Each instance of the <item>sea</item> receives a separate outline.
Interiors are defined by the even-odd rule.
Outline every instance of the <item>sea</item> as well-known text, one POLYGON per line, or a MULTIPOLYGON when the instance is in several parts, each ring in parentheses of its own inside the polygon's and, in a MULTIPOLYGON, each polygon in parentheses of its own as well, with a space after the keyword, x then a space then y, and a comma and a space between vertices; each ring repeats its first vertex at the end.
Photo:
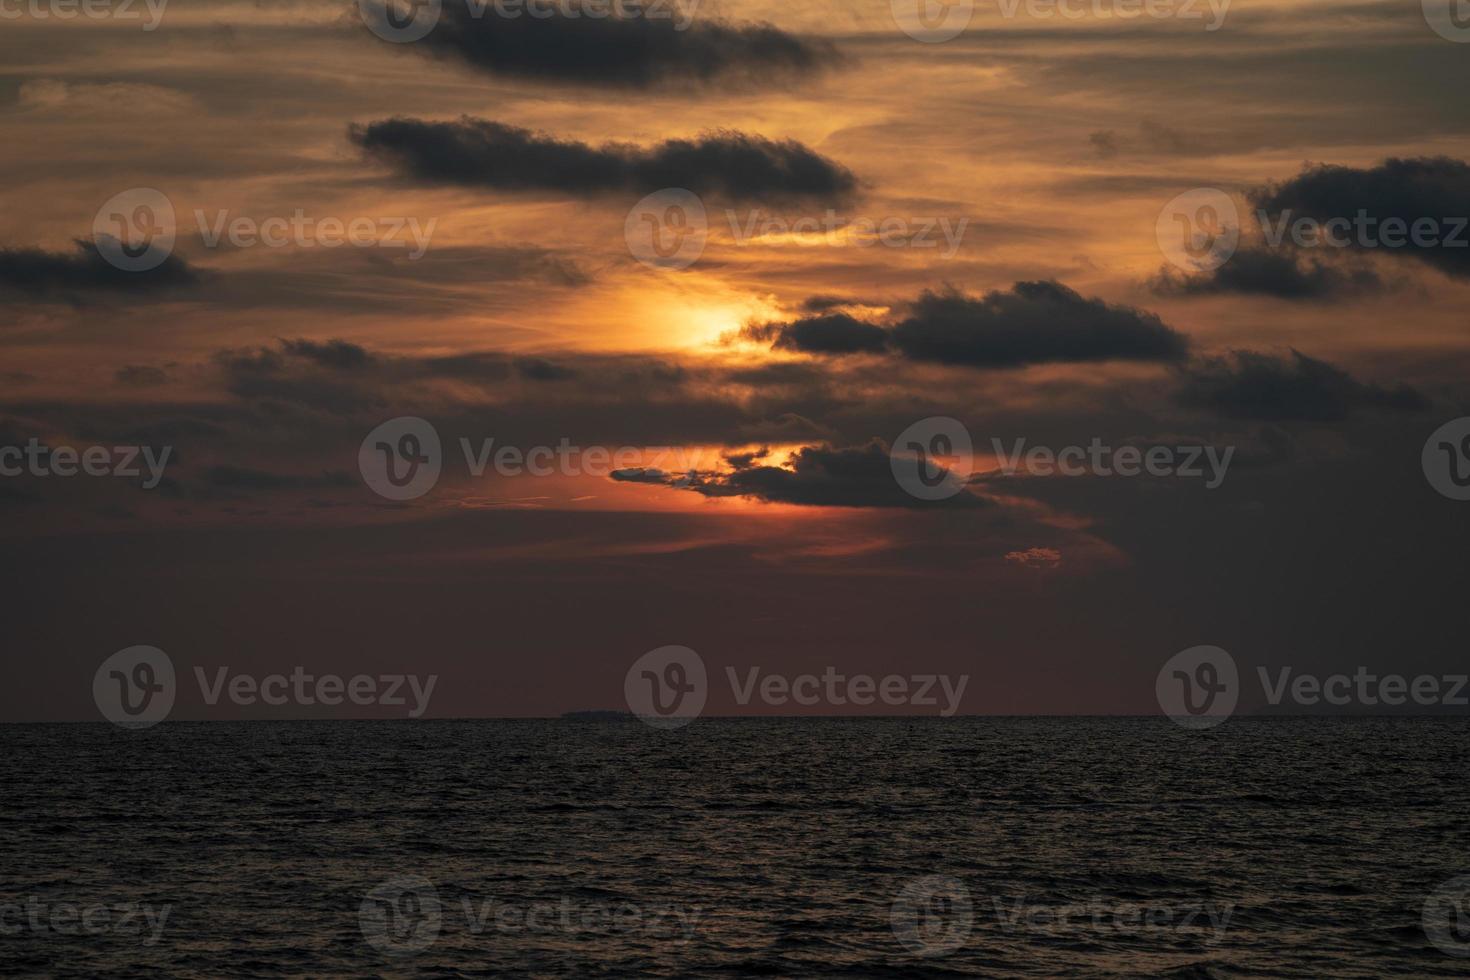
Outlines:
POLYGON ((139 732, 92 724, 0 725, 0 975, 91 978, 344 977, 1351 977, 1470 976, 1470 721, 1426 718, 1235 718, 1213 730, 1187 730, 1163 718, 706 718, 672 731, 613 716, 608 719, 166 723, 139 732))

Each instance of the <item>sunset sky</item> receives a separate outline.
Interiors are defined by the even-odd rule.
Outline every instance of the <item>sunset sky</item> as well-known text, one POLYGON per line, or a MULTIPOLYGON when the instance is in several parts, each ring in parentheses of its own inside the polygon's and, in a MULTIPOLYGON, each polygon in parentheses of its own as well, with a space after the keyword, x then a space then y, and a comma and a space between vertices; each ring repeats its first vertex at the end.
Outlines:
POLYGON ((0 686, 0 719, 90 719, 90 674, 114 650, 149 643, 189 666, 438 672, 434 716, 520 716, 619 706, 628 664, 667 643, 696 649, 712 668, 970 673, 965 713, 1151 713, 1158 665, 1196 643, 1228 648, 1243 665, 1377 666, 1409 673, 1462 666, 1466 508, 1426 482, 1420 454, 1431 432, 1470 411, 1470 249, 1301 248, 1263 243, 1253 211, 1452 218, 1470 213, 1470 47, 1432 32, 1418 1, 1235 0, 1213 31, 1205 18, 1039 17, 986 0, 958 38, 927 44, 900 31, 887 0, 686 4, 687 31, 663 22, 470 17, 451 0, 428 39, 391 44, 368 30, 356 3, 172 0, 153 31, 136 20, 0 21, 0 250, 0 445, 173 447, 165 478, 151 490, 125 478, 0 477, 10 683, 0 686), (997 475, 990 439, 1054 447, 1089 444, 1235 447, 1225 480, 997 475), (929 507, 896 488, 887 453, 901 431, 935 415, 961 420, 977 453, 963 494, 929 507), (373 428, 404 415, 429 420, 444 441, 444 475, 429 494, 399 503, 375 494, 358 470, 358 449, 373 428), (102 261, 92 237, 99 207, 134 187, 161 191, 176 213, 177 243, 158 269, 125 273, 102 261), (1204 187, 1237 201, 1243 227, 1237 253, 1220 268, 1185 271, 1168 264, 1156 228, 1171 198, 1204 187), (423 248, 209 243, 197 220, 288 218, 432 229, 423 248), (704 252, 686 269, 643 263, 625 234, 631 208, 664 187, 693 190, 709 216, 704 252), (647 453, 618 473, 506 477, 468 473, 458 439, 514 446, 634 447, 647 453), (876 243, 853 229, 866 222, 930 234, 876 243), (838 231, 762 234, 831 211, 838 231))

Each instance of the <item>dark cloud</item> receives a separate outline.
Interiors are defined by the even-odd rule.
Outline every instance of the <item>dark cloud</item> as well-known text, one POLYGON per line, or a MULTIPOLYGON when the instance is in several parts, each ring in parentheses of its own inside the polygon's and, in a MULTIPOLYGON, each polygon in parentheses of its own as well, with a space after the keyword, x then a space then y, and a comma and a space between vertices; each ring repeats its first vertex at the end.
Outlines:
POLYGON ((1143 119, 1139 125, 1140 138, 1150 151, 1165 154, 1180 154, 1187 153, 1196 148, 1194 141, 1179 131, 1151 119, 1143 119))
POLYGON ((803 301, 802 306, 803 310, 810 313, 824 313, 846 306, 864 305, 859 301, 838 296, 812 296, 803 301))
POLYGON ((224 375, 226 389, 235 396, 247 400, 285 403, 340 414, 362 410, 380 403, 381 398, 371 387, 353 383, 351 370, 374 362, 364 349, 341 341, 322 343, 300 340, 281 340, 276 348, 220 351, 214 355, 214 362, 224 375))
POLYGON ((1062 554, 1054 548, 1033 547, 1027 549, 1009 552, 1004 555, 1004 561, 1029 569, 1048 569, 1058 567, 1062 562, 1062 554))
POLYGON ((215 465, 204 470, 204 479, 209 486, 219 489, 241 491, 265 491, 323 487, 342 488, 353 486, 353 481, 346 472, 330 471, 315 475, 286 474, 230 465, 215 465))
POLYGON ((482 383, 491 383, 506 380, 510 375, 511 369, 509 361, 504 355, 493 352, 475 352, 463 354, 423 358, 423 369, 433 376, 449 379, 482 383))
POLYGON ((889 332, 883 327, 862 321, 844 313, 832 313, 798 320, 788 324, 751 325, 742 332, 749 339, 771 342, 775 348, 822 354, 880 353, 888 348, 889 332))
POLYGON ((677 477, 657 470, 627 470, 614 473, 612 478, 625 482, 654 483, 683 489, 711 497, 746 497, 767 502, 829 507, 893 508, 974 508, 987 505, 986 500, 967 491, 938 501, 924 501, 906 492, 895 478, 887 448, 877 439, 864 446, 847 448, 803 447, 793 452, 784 466, 757 464, 767 453, 734 454, 724 457, 733 468, 728 472, 693 471, 677 477))
POLYGON ((643 17, 591 16, 577 3, 575 17, 558 12, 551 16, 500 16, 493 5, 447 0, 433 30, 413 47, 491 74, 547 81, 640 88, 705 86, 717 83, 726 88, 783 85, 820 72, 842 61, 831 42, 796 37, 767 24, 738 25, 702 16, 682 5, 648 5, 643 17))
POLYGON ((1156 315, 1131 307, 1110 305, 1098 299, 1089 299, 1054 281, 1018 282, 1010 291, 995 291, 977 299, 954 290, 924 293, 898 322, 888 329, 841 314, 804 318, 791 323, 748 326, 744 332, 747 338, 772 342, 775 347, 817 354, 846 354, 887 350, 913 360, 981 368, 1013 368, 1033 364, 1117 360, 1178 361, 1188 352, 1188 338, 1165 325, 1156 315))
POLYGON ((9 505, 30 504, 38 502, 42 499, 40 494, 32 490, 0 484, 0 505, 9 505))
POLYGON ((727 454, 723 457, 727 464, 737 469, 743 469, 751 467, 758 460, 766 458, 770 455, 770 447, 762 447, 758 450, 727 454))
POLYGON ((1186 155, 1213 152, 1213 147, 1198 139, 1152 119, 1144 119, 1139 123, 1136 136, 1121 135, 1115 130, 1100 130, 1089 134, 1088 142, 1094 156, 1100 159, 1111 159, 1125 151, 1132 154, 1169 155, 1186 155))
POLYGON ((171 380, 167 372, 157 367, 142 365, 126 365, 117 370, 114 376, 116 381, 120 384, 131 387, 142 388, 155 387, 167 384, 171 380))
MULTIPOLYGON (((818 384, 826 377, 821 367, 805 362, 775 361, 746 368, 733 368, 726 375, 731 382, 762 388, 818 384)), ((760 329, 755 327, 747 327, 746 331, 760 329)))
POLYGON ((1108 159, 1117 156, 1119 151, 1117 133, 1112 130, 1104 130, 1091 133, 1088 138, 1089 144, 1097 158, 1108 159))
POLYGON ((366 350, 359 345, 336 339, 321 343, 303 339, 284 340, 280 342, 285 352, 291 355, 304 358, 319 365, 338 370, 349 370, 362 367, 372 362, 372 358, 366 350))
POLYGON ((519 375, 527 380, 548 382, 568 380, 578 377, 576 371, 541 358, 525 357, 516 360, 515 367, 519 375))
POLYGON ((1305 217, 1324 222, 1334 219, 1358 220, 1360 210, 1365 215, 1368 239, 1379 244, 1371 245, 1355 229, 1336 228, 1333 234, 1352 243, 1350 247, 1368 249, 1388 255, 1413 256, 1455 277, 1470 278, 1470 176, 1470 163, 1446 157, 1390 159, 1378 166, 1364 169, 1333 165, 1311 166, 1289 180, 1257 189, 1250 194, 1254 203, 1277 221, 1289 211, 1292 220, 1305 217), (1415 244, 1411 233, 1416 221, 1434 221, 1436 244, 1415 244), (1394 218, 1403 226, 1391 231, 1390 238, 1404 241, 1400 247, 1383 245, 1383 224, 1394 218))
POLYGON ((649 148, 613 143, 597 147, 483 119, 465 117, 453 123, 406 118, 394 118, 349 128, 349 139, 409 178, 428 183, 481 187, 510 191, 555 191, 580 197, 614 193, 643 194, 673 186, 730 200, 839 200, 856 190, 857 180, 849 170, 793 140, 778 141, 727 130, 706 132, 694 140, 670 140, 649 148))
POLYGON ((148 271, 125 271, 109 263, 92 242, 76 239, 72 253, 54 253, 35 248, 0 249, 0 291, 11 291, 38 298, 68 300, 92 293, 143 293, 196 284, 198 275, 182 258, 170 255, 163 263, 148 271))
POLYGON ((1238 351, 1225 356, 1201 358, 1187 368, 1188 385, 1181 398, 1188 405, 1206 408, 1229 418, 1255 420, 1332 422, 1342 420, 1359 410, 1414 412, 1429 408, 1429 401, 1415 389, 1403 383, 1391 389, 1361 382, 1335 366, 1292 350, 1287 358, 1254 351, 1238 351))
POLYGON ((1055 281, 1018 282, 1010 292, 994 291, 977 300, 956 292, 926 292, 915 305, 911 315, 893 328, 893 346, 912 359, 979 367, 1014 367, 1039 363, 1119 360, 1172 361, 1187 355, 1188 338, 1165 325, 1156 315, 1133 307, 1109 305, 1098 299, 1087 299, 1055 281))
POLYGON ((619 482, 640 483, 658 485, 671 485, 675 478, 665 471, 657 468, 632 468, 612 471, 610 475, 613 480, 619 482))
POLYGON ((1258 247, 1240 249, 1223 266, 1211 271, 1188 276, 1167 266, 1150 283, 1151 289, 1162 295, 1250 294, 1271 296, 1284 299, 1321 299, 1350 296, 1383 289, 1386 283, 1369 268, 1333 265, 1319 258, 1299 255, 1295 249, 1258 247))

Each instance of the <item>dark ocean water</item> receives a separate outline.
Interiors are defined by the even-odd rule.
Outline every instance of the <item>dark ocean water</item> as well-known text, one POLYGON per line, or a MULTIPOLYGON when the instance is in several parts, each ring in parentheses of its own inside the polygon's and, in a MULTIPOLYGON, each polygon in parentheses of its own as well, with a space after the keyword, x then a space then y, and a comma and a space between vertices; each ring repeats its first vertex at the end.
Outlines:
POLYGON ((355 976, 741 977, 1014 975, 1293 976, 1467 975, 1470 929, 1458 929, 1470 866, 1470 724, 1455 720, 1235 719, 1218 729, 1190 732, 1162 719, 703 720, 671 733, 630 721, 165 724, 139 733, 92 725, 1 726, 0 974, 88 977, 355 976))

